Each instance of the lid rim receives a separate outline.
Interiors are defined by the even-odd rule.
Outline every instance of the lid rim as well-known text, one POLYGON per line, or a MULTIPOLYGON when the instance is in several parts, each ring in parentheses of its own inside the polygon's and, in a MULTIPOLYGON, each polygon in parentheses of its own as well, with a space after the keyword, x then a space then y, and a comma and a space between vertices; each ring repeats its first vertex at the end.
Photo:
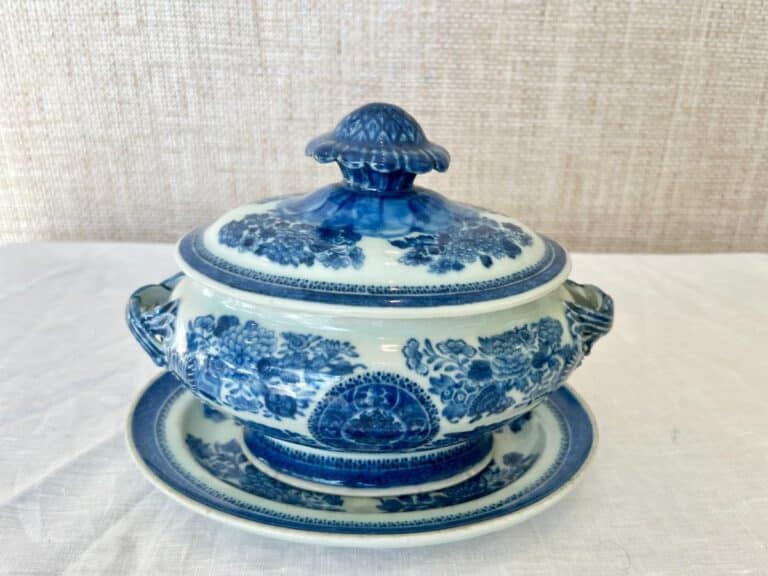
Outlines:
POLYGON ((211 253, 204 245, 203 234, 205 228, 201 227, 186 234, 177 245, 177 260, 184 271, 209 280, 216 285, 231 288, 246 296, 250 294, 313 304, 324 304, 388 310, 404 308, 439 308, 505 300, 517 297, 522 300, 526 293, 542 289, 561 277, 571 267, 567 253, 557 242, 545 236, 540 236, 546 247, 545 254, 537 263, 508 275, 493 279, 462 283, 421 286, 392 286, 336 283, 303 279, 266 273, 239 267, 211 253))

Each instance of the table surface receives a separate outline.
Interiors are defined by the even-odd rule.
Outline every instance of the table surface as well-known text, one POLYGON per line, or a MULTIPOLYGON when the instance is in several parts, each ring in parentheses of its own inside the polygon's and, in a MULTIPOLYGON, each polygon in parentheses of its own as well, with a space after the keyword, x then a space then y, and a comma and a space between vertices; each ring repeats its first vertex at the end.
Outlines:
POLYGON ((161 280, 175 271, 172 246, 124 244, 38 244, 0 246, 0 507, 0 574, 293 574, 504 575, 638 574, 675 575, 768 574, 768 268, 768 255, 574 255, 574 280, 596 283, 613 295, 616 303, 615 327, 570 381, 592 406, 600 427, 600 443, 595 459, 576 490, 554 507, 523 524, 477 540, 419 549, 380 551, 318 547, 280 542, 240 531, 194 514, 154 489, 131 462, 124 440, 124 420, 132 398, 157 371, 123 326, 123 308, 129 292, 139 285, 161 280))

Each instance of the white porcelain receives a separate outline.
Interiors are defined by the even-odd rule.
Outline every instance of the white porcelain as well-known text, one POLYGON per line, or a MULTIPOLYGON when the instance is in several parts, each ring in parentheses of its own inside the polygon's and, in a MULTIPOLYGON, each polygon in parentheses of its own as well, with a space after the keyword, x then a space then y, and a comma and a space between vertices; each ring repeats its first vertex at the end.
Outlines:
POLYGON ((197 400, 176 377, 166 372, 150 383, 137 400, 129 416, 127 434, 132 455, 143 473, 160 489, 193 511, 222 522, 265 536, 304 543, 365 548, 389 548, 442 544, 484 535, 511 526, 545 510, 572 490, 589 463, 598 440, 589 408, 567 387, 561 388, 520 421, 493 432, 493 460, 482 473, 453 487, 413 496, 341 496, 295 488, 275 480, 255 469, 244 454, 240 442, 242 425, 197 400))
POLYGON ((613 303, 603 291, 566 280, 571 266, 561 246, 511 218, 450 201, 436 193, 412 185, 415 174, 448 168, 448 152, 428 140, 414 119, 395 106, 374 104, 351 113, 334 131, 312 141, 306 151, 318 161, 339 163, 345 180, 305 195, 274 199, 237 208, 206 227, 190 232, 179 243, 177 254, 182 273, 162 283, 137 289, 128 305, 129 328, 156 363, 176 374, 197 397, 245 424, 242 440, 253 463, 267 473, 300 487, 324 487, 329 494, 414 494, 456 484, 484 468, 492 455, 492 433, 534 408, 562 385, 612 323, 613 303))

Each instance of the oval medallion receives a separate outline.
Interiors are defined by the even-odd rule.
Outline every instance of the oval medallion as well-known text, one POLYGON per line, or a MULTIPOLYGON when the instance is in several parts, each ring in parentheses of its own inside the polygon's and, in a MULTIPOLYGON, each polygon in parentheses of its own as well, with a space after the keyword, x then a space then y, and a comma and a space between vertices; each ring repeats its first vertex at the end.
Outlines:
POLYGON ((329 446, 346 450, 372 452, 411 449, 426 443, 434 437, 439 427, 437 411, 433 403, 416 383, 396 374, 384 372, 368 372, 345 381, 332 388, 314 410, 309 421, 309 429, 316 440, 329 446))

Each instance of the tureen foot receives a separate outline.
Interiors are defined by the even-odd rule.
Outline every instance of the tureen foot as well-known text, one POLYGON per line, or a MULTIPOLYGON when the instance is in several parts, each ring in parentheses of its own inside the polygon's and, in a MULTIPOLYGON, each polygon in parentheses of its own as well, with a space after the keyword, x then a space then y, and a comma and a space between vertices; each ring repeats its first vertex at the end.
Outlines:
POLYGON ((259 470, 276 479, 299 488, 334 494, 353 496, 383 496, 411 494, 441 489, 463 482, 483 470, 491 460, 493 441, 491 432, 470 441, 430 450, 397 454, 337 452, 305 446, 267 436, 245 425, 242 438, 243 452, 259 470))

